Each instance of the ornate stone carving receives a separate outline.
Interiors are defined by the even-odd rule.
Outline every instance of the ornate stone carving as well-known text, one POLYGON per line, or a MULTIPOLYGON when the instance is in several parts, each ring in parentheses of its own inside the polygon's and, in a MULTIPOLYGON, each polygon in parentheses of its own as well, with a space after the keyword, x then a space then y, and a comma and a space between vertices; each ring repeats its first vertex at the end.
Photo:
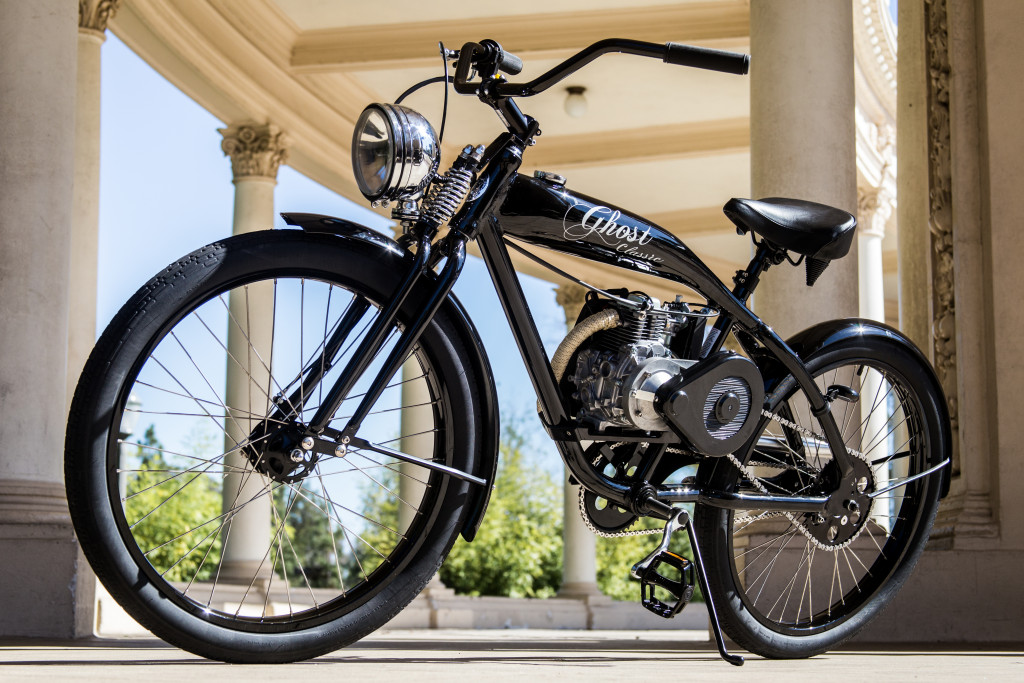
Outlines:
POLYGON ((877 188, 866 188, 858 185, 858 196, 857 201, 858 217, 862 223, 880 207, 879 192, 877 188))
POLYGON ((880 171, 880 179, 878 187, 869 187, 858 186, 858 230, 860 236, 884 238, 885 228, 895 208, 895 195, 892 189, 895 184, 894 172, 895 162, 893 135, 891 130, 888 126, 877 130, 876 141, 876 150, 883 161, 880 171))
POLYGON ((933 290, 932 317, 934 364, 947 398, 953 433, 954 455, 954 473, 959 472, 956 322, 954 279, 954 251, 952 211, 952 165, 950 131, 950 70, 947 13, 947 0, 925 0, 925 20, 929 77, 928 102, 929 201, 933 290))
POLYGON ((559 285, 556 289, 556 302, 563 307, 567 328, 571 330, 575 325, 580 312, 585 302, 585 297, 588 289, 572 282, 559 285))
POLYGON ((288 156, 288 140, 278 127, 272 124, 243 123, 231 125, 218 131, 223 135, 222 150, 231 160, 234 179, 257 176, 275 179, 280 165, 286 161, 288 156))
POLYGON ((102 33, 106 31, 108 22, 114 15, 120 6, 121 0, 79 0, 79 28, 102 33))
POLYGON ((862 66, 861 72, 866 80, 869 88, 880 100, 887 111, 894 112, 896 104, 897 29, 889 13, 889 0, 854 0, 854 40, 857 59, 862 66))

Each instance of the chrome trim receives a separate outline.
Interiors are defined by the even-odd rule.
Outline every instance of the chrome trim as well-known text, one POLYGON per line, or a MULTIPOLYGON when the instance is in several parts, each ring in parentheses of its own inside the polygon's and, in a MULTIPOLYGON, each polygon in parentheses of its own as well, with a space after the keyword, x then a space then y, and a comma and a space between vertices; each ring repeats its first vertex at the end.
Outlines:
POLYGON ((409 455, 402 452, 369 442, 359 437, 352 437, 347 447, 358 450, 367 450, 391 457, 420 467, 450 475, 454 477, 478 485, 485 486, 489 483, 484 479, 455 468, 439 463, 409 455))
MULTIPOLYGON (((698 502, 716 507, 735 510, 748 510, 794 512, 818 512, 823 510, 828 501, 828 496, 792 496, 738 493, 732 493, 720 491, 702 491, 698 502)), ((657 498, 662 499, 661 491, 657 498)))
POLYGON ((950 457, 940 463, 918 474, 895 482, 879 490, 867 495, 873 499, 883 494, 912 482, 934 473, 944 467, 950 462, 950 457))
MULTIPOLYGON (((368 194, 360 183, 360 172, 355 171, 356 183, 364 197, 372 202, 386 202, 406 200, 414 201, 421 198, 426 187, 432 179, 440 161, 440 146, 436 135, 429 121, 416 111, 406 107, 383 103, 375 103, 367 106, 363 113, 373 108, 383 115, 387 125, 389 135, 394 145, 394 157, 391 171, 383 189, 375 194, 368 194)), ((361 132, 358 125, 353 134, 353 165, 357 163, 356 152, 358 139, 361 132)))

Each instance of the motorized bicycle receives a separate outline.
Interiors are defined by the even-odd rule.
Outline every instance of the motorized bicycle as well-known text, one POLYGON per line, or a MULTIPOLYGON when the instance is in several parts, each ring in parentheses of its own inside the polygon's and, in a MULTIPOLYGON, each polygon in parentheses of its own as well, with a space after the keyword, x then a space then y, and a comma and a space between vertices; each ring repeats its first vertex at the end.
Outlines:
POLYGON ((722 631, 749 651, 770 657, 806 657, 832 648, 853 636, 895 596, 924 548, 939 500, 948 490, 951 441, 945 398, 927 359, 900 332, 875 321, 851 319, 821 323, 784 340, 745 305, 767 269, 803 260, 809 286, 851 246, 857 221, 845 211, 797 199, 729 200, 724 212, 757 248, 730 290, 678 237, 637 215, 568 189, 559 175, 516 173, 541 128, 516 102, 542 92, 601 55, 618 52, 735 74, 747 73, 748 56, 687 46, 611 39, 596 43, 528 83, 509 82, 523 64, 491 39, 442 52, 447 74, 436 80, 493 108, 507 130, 486 146, 467 146, 444 174, 439 172, 440 142, 424 116, 397 104, 371 104, 356 122, 352 162, 359 189, 375 204, 392 202, 402 234, 394 240, 350 221, 312 214, 283 214, 293 229, 251 233, 215 242, 175 262, 145 285, 111 321, 88 361, 74 398, 67 433, 66 476, 71 513, 84 551, 105 587, 138 622, 169 642, 209 658, 242 662, 281 662, 313 657, 356 641, 396 616, 435 574, 459 534, 472 541, 488 503, 497 464, 498 414, 492 373, 472 321, 451 292, 472 241, 477 243, 536 391, 540 419, 580 489, 579 511, 593 532, 625 536, 640 517, 663 519, 662 543, 632 568, 645 608, 671 618, 701 586, 722 657, 739 664, 725 649, 722 631), (510 259, 510 249, 579 281, 542 260, 536 246, 652 276, 702 300, 661 302, 641 291, 590 289, 578 322, 550 360, 546 354, 510 259), (126 424, 134 416, 156 421, 145 439, 128 440, 126 424), (198 420, 212 426, 225 447, 183 433, 198 420), (692 559, 668 550, 677 530, 687 531, 692 559))

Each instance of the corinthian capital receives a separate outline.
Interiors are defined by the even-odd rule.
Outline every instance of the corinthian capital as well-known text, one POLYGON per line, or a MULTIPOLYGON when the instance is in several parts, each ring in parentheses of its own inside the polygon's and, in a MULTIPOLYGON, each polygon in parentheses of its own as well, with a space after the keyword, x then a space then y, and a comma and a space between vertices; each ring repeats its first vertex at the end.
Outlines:
POLYGON ((884 237, 886 223, 891 216, 894 208, 892 197, 884 187, 876 188, 866 188, 858 187, 858 226, 859 234, 866 237, 884 237))
POLYGON ((575 325, 577 318, 585 303, 585 298, 587 291, 584 287, 574 283, 562 283, 556 289, 556 302, 563 308, 566 320, 567 328, 571 330, 575 325))
POLYGON ((106 30, 108 21, 113 17, 120 5, 121 0, 79 0, 79 26, 80 30, 94 31, 103 34, 106 30))
POLYGON ((234 179, 256 176, 276 179, 279 166, 288 159, 288 140, 276 125, 268 124, 245 123, 231 125, 218 131, 223 135, 222 150, 231 160, 234 179))

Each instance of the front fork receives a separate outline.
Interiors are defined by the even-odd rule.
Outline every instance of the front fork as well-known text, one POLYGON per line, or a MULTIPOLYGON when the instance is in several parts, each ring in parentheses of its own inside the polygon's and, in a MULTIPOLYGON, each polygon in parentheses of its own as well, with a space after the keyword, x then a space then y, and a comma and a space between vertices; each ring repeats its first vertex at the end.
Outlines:
MULTIPOLYGON (((327 433, 345 447, 353 440, 363 421, 409 355, 421 335, 451 291, 464 266, 466 254, 466 239, 460 235, 453 235, 446 241, 447 259, 437 278, 430 282, 426 275, 430 271, 432 250, 429 236, 419 238, 415 257, 408 271, 386 305, 375 319, 350 360, 327 393, 310 422, 304 426, 304 434, 319 442, 319 437, 327 433), (345 399, 385 344, 398 323, 399 312, 413 291, 427 286, 432 289, 415 318, 406 325, 362 399, 342 430, 329 429, 328 425, 345 399)), ((345 340, 371 305, 365 298, 358 295, 325 344, 321 355, 309 364, 296 389, 288 396, 279 396, 274 401, 278 404, 266 423, 289 423, 301 412, 304 401, 315 394, 314 389, 333 366, 345 340)), ((323 450, 324 443, 317 443, 317 450, 323 450)))

